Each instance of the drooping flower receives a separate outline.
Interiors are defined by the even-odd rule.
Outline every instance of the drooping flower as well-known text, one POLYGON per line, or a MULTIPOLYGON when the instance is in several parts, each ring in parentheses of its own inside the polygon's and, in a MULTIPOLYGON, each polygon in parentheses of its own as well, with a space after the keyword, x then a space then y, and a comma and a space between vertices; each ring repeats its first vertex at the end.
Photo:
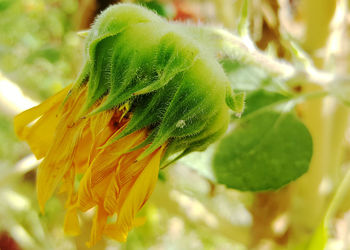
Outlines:
POLYGON ((37 192, 40 208, 43 213, 45 204, 60 184, 60 191, 67 193, 66 212, 64 227, 66 234, 79 235, 78 211, 84 212, 92 208, 96 208, 89 245, 93 245, 104 235, 119 241, 126 241, 128 233, 139 221, 135 216, 148 199, 154 188, 158 177, 159 167, 167 165, 193 151, 203 150, 226 131, 229 118, 228 106, 233 107, 237 101, 234 97, 222 68, 215 58, 185 26, 165 21, 152 12, 135 5, 122 4, 109 8, 99 16, 89 33, 86 44, 86 63, 77 81, 37 106, 22 113, 15 117, 15 130, 20 139, 26 140, 37 159, 44 158, 37 171, 37 192), (81 177, 78 187, 76 183, 79 176, 81 177))

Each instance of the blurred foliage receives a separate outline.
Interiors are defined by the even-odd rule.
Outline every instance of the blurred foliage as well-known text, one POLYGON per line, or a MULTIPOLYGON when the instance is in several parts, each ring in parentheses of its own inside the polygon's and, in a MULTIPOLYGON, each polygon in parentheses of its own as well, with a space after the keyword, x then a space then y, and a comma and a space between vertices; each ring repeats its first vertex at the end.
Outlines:
POLYGON ((73 17, 78 7, 78 2, 69 0, 59 1, 52 0, 48 1, 38 0, 1 0, 0 7, 0 29, 3 35, 0 36, 0 68, 9 78, 18 84, 30 95, 38 99, 45 98, 51 95, 64 86, 72 82, 80 69, 80 63, 82 56, 82 44, 74 29, 73 17))
POLYGON ((14 133, 12 122, 12 118, 4 115, 0 113, 0 137, 2 142, 0 148, 0 174, 6 167, 10 167, 17 162, 20 158, 24 156, 27 151, 23 146, 23 143, 19 142, 14 133))
MULTIPOLYGON (((345 249, 350 240, 345 231, 350 228, 350 221, 344 219, 350 208, 349 202, 342 196, 349 193, 349 188, 341 181, 349 167, 349 143, 344 139, 348 126, 349 109, 332 98, 307 100, 308 92, 323 89, 303 75, 292 82, 271 74, 258 65, 251 65, 223 56, 222 63, 234 89, 247 92, 246 109, 240 120, 232 114, 231 130, 220 143, 201 153, 194 153, 181 160, 177 166, 167 168, 162 171, 155 192, 139 216, 147 216, 146 224, 132 231, 126 243, 120 244, 106 239, 92 249, 268 249, 317 250, 325 247, 329 250, 345 249), (284 185, 309 169, 308 174, 277 191, 260 193, 240 192, 216 183, 220 178, 215 169, 215 165, 229 169, 228 177, 222 176, 220 182, 235 188, 264 190, 284 185), (244 143, 254 146, 250 141, 257 141, 272 125, 276 125, 263 144, 264 154, 257 150, 253 152, 260 156, 260 163, 248 155, 253 147, 245 148, 236 144, 244 143), (243 155, 246 162, 240 167, 249 166, 253 168, 237 171, 238 182, 233 182, 232 173, 241 165, 231 163, 243 155), (286 171, 285 178, 268 184, 263 177, 270 175, 274 178, 278 171, 286 171), (308 128, 314 143, 313 151, 314 156, 309 167, 305 162, 310 160, 311 148, 308 128), (288 105, 289 112, 281 116, 280 104, 288 105), (299 170, 291 163, 299 156, 302 163, 299 170), (248 130, 252 122, 258 129, 248 130), (281 170, 281 159, 287 167, 281 170)), ((303 70, 313 62, 320 69, 336 74, 346 75, 349 71, 348 31, 349 26, 348 1, 282 0, 277 1, 259 0, 249 1, 247 23, 240 22, 241 0, 191 1, 143 1, 136 1, 164 16, 180 20, 194 20, 223 25, 233 31, 239 27, 248 28, 255 44, 273 58, 282 58, 293 61, 296 68, 303 70), (341 24, 337 26, 331 22, 336 12, 341 24), (294 42, 302 45, 298 51, 292 46, 294 42), (304 57, 303 48, 310 54, 304 57)), ((0 0, 0 71, 22 88, 26 95, 41 101, 73 81, 79 72, 82 60, 83 40, 76 33, 80 17, 92 20, 93 16, 85 16, 86 4, 96 9, 96 1, 60 0, 0 0)), ((65 237, 62 230, 64 203, 59 194, 48 202, 45 215, 39 215, 35 192, 35 170, 25 169, 27 156, 30 152, 28 146, 16 139, 12 125, 12 117, 6 114, 0 114, 0 199, 3 204, 0 208, 0 249, 2 239, 10 238, 23 249, 84 249, 89 236, 86 215, 81 215, 82 233, 78 238, 65 237)), ((330 87, 333 96, 340 96, 344 102, 349 102, 348 78, 343 77, 330 87)))

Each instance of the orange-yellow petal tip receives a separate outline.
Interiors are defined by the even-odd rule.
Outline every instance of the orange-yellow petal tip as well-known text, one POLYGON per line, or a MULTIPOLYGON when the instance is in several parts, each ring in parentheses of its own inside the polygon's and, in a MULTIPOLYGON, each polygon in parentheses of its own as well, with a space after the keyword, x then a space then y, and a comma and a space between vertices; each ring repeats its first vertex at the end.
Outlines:
POLYGON ((66 235, 71 236, 76 236, 80 234, 80 228, 79 221, 77 213, 76 208, 70 208, 66 213, 64 223, 64 231, 66 235))
POLYGON ((120 229, 121 228, 114 224, 109 224, 111 225, 107 225, 104 231, 104 233, 106 236, 119 242, 126 242, 127 238, 127 233, 120 230, 120 229))

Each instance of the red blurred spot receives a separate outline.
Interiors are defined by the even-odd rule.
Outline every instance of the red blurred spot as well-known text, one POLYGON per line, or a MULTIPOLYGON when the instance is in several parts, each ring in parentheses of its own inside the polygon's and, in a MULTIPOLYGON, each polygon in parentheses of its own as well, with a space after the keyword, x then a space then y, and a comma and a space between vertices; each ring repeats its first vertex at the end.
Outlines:
POLYGON ((190 7, 186 5, 186 2, 179 0, 175 0, 174 3, 176 13, 173 19, 173 20, 184 21, 189 20, 196 21, 200 21, 200 18, 192 11, 190 7))
POLYGON ((0 235, 0 249, 3 250, 20 250, 20 248, 14 239, 6 232, 1 232, 0 235))

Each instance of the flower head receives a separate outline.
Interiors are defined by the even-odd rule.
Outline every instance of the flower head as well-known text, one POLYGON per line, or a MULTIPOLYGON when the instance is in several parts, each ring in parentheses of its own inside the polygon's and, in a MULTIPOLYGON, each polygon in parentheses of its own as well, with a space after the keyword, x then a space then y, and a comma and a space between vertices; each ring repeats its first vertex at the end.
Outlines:
POLYGON ((181 24, 169 23, 148 10, 134 5, 121 4, 110 8, 99 16, 89 33, 86 44, 86 61, 83 70, 75 84, 67 87, 41 104, 18 115, 15 119, 15 131, 21 139, 26 140, 37 158, 44 158, 37 171, 37 191, 39 203, 42 213, 46 202, 61 183, 60 191, 67 194, 65 226, 66 233, 73 235, 79 234, 79 223, 77 211, 84 212, 92 208, 96 209, 89 245, 95 244, 104 234, 119 241, 125 241, 128 233, 139 222, 135 217, 153 191, 158 175, 159 168, 193 151, 203 150, 225 132, 229 120, 228 105, 232 106, 235 101, 228 85, 228 81, 220 65, 212 54, 181 24), (107 223, 107 218, 117 215, 115 220, 107 223), (81 179, 77 188, 75 183, 79 175, 81 179))

